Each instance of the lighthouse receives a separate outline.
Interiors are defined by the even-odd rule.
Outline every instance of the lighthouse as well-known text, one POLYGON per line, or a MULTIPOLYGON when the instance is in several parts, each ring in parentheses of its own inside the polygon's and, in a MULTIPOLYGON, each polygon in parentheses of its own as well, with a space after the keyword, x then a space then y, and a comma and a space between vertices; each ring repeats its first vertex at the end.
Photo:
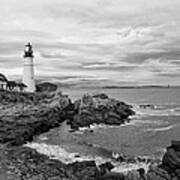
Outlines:
POLYGON ((25 89, 26 92, 35 92, 35 82, 34 71, 34 67, 33 58, 34 58, 32 46, 30 43, 28 43, 25 45, 24 56, 24 61, 23 78, 23 82, 27 87, 25 89))

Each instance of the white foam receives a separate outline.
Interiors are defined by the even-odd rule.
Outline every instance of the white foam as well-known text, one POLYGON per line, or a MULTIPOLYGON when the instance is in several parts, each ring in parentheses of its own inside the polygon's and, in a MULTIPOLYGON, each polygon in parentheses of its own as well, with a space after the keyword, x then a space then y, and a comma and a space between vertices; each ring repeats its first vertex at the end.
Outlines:
POLYGON ((133 109, 136 113, 136 115, 132 117, 138 117, 136 118, 141 117, 156 116, 171 116, 169 115, 175 116, 179 116, 180 114, 179 107, 173 108, 167 108, 165 109, 161 108, 157 108, 157 107, 154 109, 143 109, 138 107, 134 107, 133 109))
POLYGON ((66 150, 62 147, 57 145, 48 145, 44 143, 28 143, 25 145, 23 146, 29 147, 33 149, 36 149, 39 153, 44 154, 51 158, 52 159, 57 159, 66 164, 72 163, 75 162, 79 162, 86 161, 95 160, 96 164, 99 165, 108 161, 110 161, 110 159, 106 159, 99 156, 94 157, 90 156, 83 156, 76 152, 71 153, 66 150))
POLYGON ((123 125, 125 124, 119 125, 114 126, 116 125, 112 126, 114 125, 97 124, 93 124, 91 125, 89 126, 91 127, 83 127, 79 128, 79 131, 84 132, 82 131, 92 130, 101 129, 114 128, 118 128, 123 125))
POLYGON ((129 172, 130 171, 136 170, 140 168, 142 168, 147 172, 149 168, 149 165, 151 164, 143 163, 121 163, 121 164, 117 166, 113 169, 112 170, 113 172, 117 172, 125 174, 129 172))
POLYGON ((133 163, 127 163, 125 162, 121 163, 112 161, 112 159, 104 158, 103 158, 99 156, 91 157, 93 156, 83 156, 78 153, 75 152, 71 153, 64 149, 64 148, 57 145, 48 145, 44 143, 28 143, 25 145, 23 146, 29 147, 33 149, 36 149, 39 153, 47 155, 50 158, 59 160, 65 164, 70 164, 68 163, 87 161, 93 160, 95 161, 97 166, 106 162, 110 162, 116 167, 111 171, 116 172, 126 173, 129 171, 136 170, 140 168, 144 168, 147 172, 149 165, 149 164, 145 162, 143 163, 139 162, 133 163))
POLYGON ((147 131, 156 131, 154 132, 163 131, 167 131, 177 127, 180 126, 180 124, 177 124, 168 126, 164 127, 156 128, 151 128, 144 130, 147 131))
POLYGON ((93 130, 103 129, 107 129, 114 128, 112 129, 122 128, 128 126, 140 126, 146 124, 152 124, 161 125, 165 125, 169 122, 163 120, 159 120, 157 122, 157 120, 155 121, 151 119, 147 120, 149 119, 143 120, 145 119, 137 119, 137 117, 134 117, 134 118, 130 120, 131 121, 124 124, 118 125, 113 125, 115 126, 111 125, 99 124, 93 124, 89 126, 91 127, 85 127, 79 128, 79 131, 77 131, 74 133, 81 134, 86 131, 93 130))
POLYGON ((141 168, 145 168, 143 169, 148 170, 149 164, 145 163, 139 163, 141 162, 133 163, 126 163, 112 162, 112 160, 107 158, 103 158, 99 156, 91 157, 93 156, 83 156, 78 153, 74 152, 75 153, 71 153, 67 151, 62 147, 55 145, 48 145, 44 143, 29 143, 23 146, 29 147, 33 149, 36 149, 39 153, 47 155, 49 158, 53 159, 57 159, 66 164, 77 162, 88 161, 94 160, 95 161, 97 166, 106 162, 110 162, 116 167, 111 171, 116 172, 118 172, 125 173, 129 171, 135 170, 141 168))
POLYGON ((40 135, 38 138, 39 140, 44 141, 48 140, 48 137, 43 135, 40 135))

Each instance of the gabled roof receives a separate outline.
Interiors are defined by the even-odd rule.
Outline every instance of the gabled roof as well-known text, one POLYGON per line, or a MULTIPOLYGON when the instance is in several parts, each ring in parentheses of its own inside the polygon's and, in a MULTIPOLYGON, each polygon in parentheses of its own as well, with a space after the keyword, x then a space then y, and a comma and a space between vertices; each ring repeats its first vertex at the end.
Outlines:
POLYGON ((23 83, 16 83, 17 86, 22 87, 26 87, 28 86, 23 83))

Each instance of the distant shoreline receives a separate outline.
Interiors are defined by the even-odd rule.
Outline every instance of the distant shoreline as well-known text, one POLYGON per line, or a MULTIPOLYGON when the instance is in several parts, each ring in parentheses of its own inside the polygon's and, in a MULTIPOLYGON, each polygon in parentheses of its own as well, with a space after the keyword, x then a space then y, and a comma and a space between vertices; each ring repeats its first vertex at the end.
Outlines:
POLYGON ((180 86, 163 86, 154 85, 150 86, 105 86, 101 88, 110 89, 147 89, 154 88, 169 89, 180 88, 180 86))

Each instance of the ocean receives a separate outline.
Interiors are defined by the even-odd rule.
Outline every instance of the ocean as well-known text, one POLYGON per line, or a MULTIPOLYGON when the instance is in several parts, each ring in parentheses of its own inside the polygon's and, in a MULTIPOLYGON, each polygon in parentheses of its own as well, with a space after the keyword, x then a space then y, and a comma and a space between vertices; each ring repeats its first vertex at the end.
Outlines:
POLYGON ((180 88, 150 88, 116 89, 107 89, 77 88, 71 89, 65 88, 61 90, 70 96, 73 100, 80 98, 84 93, 88 93, 92 94, 101 92, 106 93, 109 97, 113 97, 132 105, 136 115, 131 117, 131 121, 125 125, 119 126, 93 125, 89 128, 83 128, 79 131, 73 133, 69 132, 70 129, 66 122, 62 124, 62 126, 40 136, 35 139, 33 143, 27 145, 31 147, 35 148, 40 152, 48 155, 52 158, 58 159, 66 163, 85 160, 96 160, 97 164, 101 164, 103 162, 110 161, 116 165, 115 171, 125 171, 142 167, 146 169, 148 165, 146 162, 127 163, 123 164, 116 161, 116 157, 120 155, 131 157, 139 157, 147 159, 149 158, 154 159, 161 159, 167 146, 169 146, 172 140, 180 140, 180 88), (148 107, 144 107, 141 105, 151 105, 148 107))

